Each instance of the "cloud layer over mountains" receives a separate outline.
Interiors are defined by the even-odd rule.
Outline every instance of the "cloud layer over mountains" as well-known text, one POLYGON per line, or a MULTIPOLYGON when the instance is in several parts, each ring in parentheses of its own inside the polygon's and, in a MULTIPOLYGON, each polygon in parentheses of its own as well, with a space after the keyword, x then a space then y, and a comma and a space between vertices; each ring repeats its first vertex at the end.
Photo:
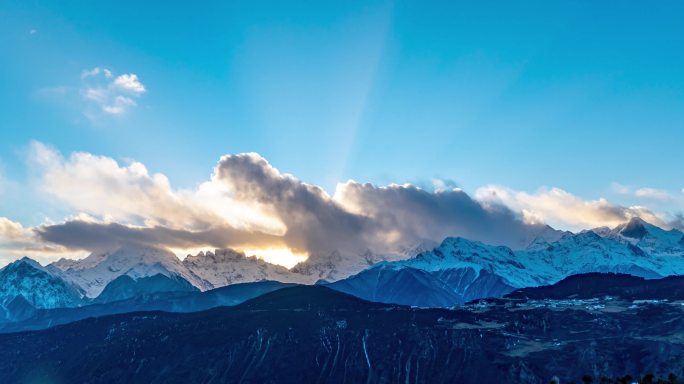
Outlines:
POLYGON ((30 162, 42 194, 69 208, 73 214, 61 222, 26 228, 6 218, 0 218, 0 252, 17 255, 29 248, 48 247, 66 252, 102 250, 130 243, 165 246, 177 249, 286 247, 315 257, 336 250, 344 254, 357 255, 368 250, 377 253, 386 253, 427 240, 439 241, 448 236, 460 236, 489 243, 519 247, 541 235, 553 233, 544 223, 551 223, 572 229, 611 225, 639 216, 658 225, 665 225, 664 218, 642 207, 622 207, 603 200, 585 201, 557 188, 529 194, 500 187, 481 188, 473 197, 458 188, 429 191, 410 184, 378 186, 350 181, 339 184, 332 196, 321 188, 281 172, 255 152, 222 156, 209 179, 191 190, 175 189, 164 174, 151 174, 142 163, 121 164, 111 158, 80 152, 65 156, 49 146, 34 141, 30 148, 30 162))

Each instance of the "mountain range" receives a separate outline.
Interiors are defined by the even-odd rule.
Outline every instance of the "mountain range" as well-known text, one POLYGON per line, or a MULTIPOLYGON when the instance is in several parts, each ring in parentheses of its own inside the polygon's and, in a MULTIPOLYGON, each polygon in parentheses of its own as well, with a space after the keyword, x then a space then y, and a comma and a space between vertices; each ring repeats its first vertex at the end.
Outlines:
POLYGON ((462 238, 448 238, 431 250, 423 243, 407 250, 402 259, 389 261, 370 252, 355 258, 354 267, 335 261, 344 258, 341 254, 332 253, 323 267, 319 256, 316 264, 301 263, 290 270, 232 250, 218 250, 187 257, 182 261, 170 251, 152 247, 126 246, 110 252, 98 252, 80 260, 62 259, 44 267, 26 257, 0 269, 0 314, 6 322, 25 316, 33 309, 45 309, 77 307, 125 300, 154 293, 206 291, 239 283, 266 281, 307 284, 317 283, 370 301, 424 307, 454 307, 479 298, 500 297, 517 289, 552 284, 572 275, 593 272, 624 273, 649 279, 684 274, 684 234, 677 230, 665 230, 636 218, 612 229, 602 228, 578 233, 560 232, 531 240, 524 250, 486 244, 462 238), (344 277, 332 282, 326 279, 338 275, 344 277))
POLYGON ((379 263, 351 277, 332 283, 330 287, 368 300, 425 307, 445 307, 462 304, 477 298, 501 296, 519 288, 553 284, 570 275, 592 272, 608 272, 625 273, 650 279, 673 275, 684 274, 684 235, 675 229, 667 231, 638 219, 632 220, 611 230, 603 229, 564 234, 561 238, 551 243, 538 241, 522 250, 515 250, 502 246, 493 246, 461 238, 446 238, 439 247, 406 260, 379 263))

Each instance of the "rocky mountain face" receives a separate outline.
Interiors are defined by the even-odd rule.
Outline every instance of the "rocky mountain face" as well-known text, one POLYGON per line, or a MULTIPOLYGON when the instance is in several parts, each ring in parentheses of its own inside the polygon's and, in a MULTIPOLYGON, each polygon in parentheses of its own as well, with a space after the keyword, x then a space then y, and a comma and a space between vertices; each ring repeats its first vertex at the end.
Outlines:
POLYGON ((187 314, 157 312, 125 314, 86 320, 42 331, 0 335, 0 382, 17 382, 27 377, 40 381, 56 378, 68 382, 99 383, 138 382, 214 382, 237 383, 244 382, 299 383, 303 382, 366 383, 406 382, 455 383, 548 383, 555 376, 562 382, 580 382, 583 376, 591 376, 599 383, 599 378, 638 377, 651 373, 663 377, 682 374, 684 345, 674 340, 681 340, 684 321, 681 305, 617 303, 610 308, 586 302, 547 301, 542 304, 521 301, 467 306, 460 310, 422 309, 368 302, 319 286, 304 286, 283 289, 261 296, 237 306, 187 314))

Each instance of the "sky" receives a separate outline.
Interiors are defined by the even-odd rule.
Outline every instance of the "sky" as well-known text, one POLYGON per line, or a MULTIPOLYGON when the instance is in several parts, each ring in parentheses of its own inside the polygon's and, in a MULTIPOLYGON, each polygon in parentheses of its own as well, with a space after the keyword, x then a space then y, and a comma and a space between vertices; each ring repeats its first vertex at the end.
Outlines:
MULTIPOLYGON (((76 2, 0 1, 0 263, 27 253, 44 261, 112 244, 113 224, 125 230, 161 229, 188 232, 193 241, 172 245, 182 250, 214 246, 271 247, 274 243, 310 255, 320 242, 348 235, 368 246, 404 239, 437 238, 477 228, 452 200, 468 199, 488 212, 504 207, 525 224, 545 223, 561 229, 576 230, 617 223, 637 214, 663 227, 681 227, 684 205, 684 48, 684 3, 662 1, 645 7, 626 2, 344 2, 272 1, 220 2, 189 8, 187 4, 143 4, 134 1, 76 2), (423 233, 417 228, 401 228, 385 220, 388 211, 404 209, 410 196, 454 214, 443 218, 426 208, 421 223, 435 231, 423 233), (78 243, 47 231, 78 223, 94 225, 108 233, 99 245, 78 243), (314 234, 326 220, 305 202, 273 198, 284 190, 301 192, 320 205, 330 221, 324 232, 314 234), (221 240, 195 237, 208 231, 222 232, 221 240), (315 224, 293 214, 298 208, 315 217, 315 224), (358 240, 359 229, 373 233, 373 239, 358 240), (258 175, 269 175, 268 186, 253 182, 258 175)), ((414 221, 416 210, 401 214, 414 221)), ((487 239, 505 243, 512 239, 487 239)))

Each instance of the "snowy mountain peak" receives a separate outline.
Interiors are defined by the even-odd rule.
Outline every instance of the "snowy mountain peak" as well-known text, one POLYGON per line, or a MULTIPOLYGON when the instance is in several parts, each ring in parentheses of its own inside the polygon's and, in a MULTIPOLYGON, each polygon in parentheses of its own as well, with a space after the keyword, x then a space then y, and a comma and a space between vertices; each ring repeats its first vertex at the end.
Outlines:
POLYGON ((628 238, 639 239, 643 238, 648 233, 647 226, 652 228, 658 228, 649 224, 648 224, 639 217, 634 217, 626 223, 616 227, 616 231, 617 231, 623 236, 628 238))
MULTIPOLYGON (((592 231, 585 231, 576 234, 566 233, 559 239, 544 246, 542 242, 523 250, 516 250, 503 246, 494 246, 458 237, 447 238, 434 250, 422 253, 411 259, 378 264, 355 276, 334 285, 347 292, 367 291, 374 294, 387 287, 393 290, 399 290, 401 285, 395 285, 396 280, 408 284, 429 286, 431 292, 438 296, 439 287, 449 287, 460 299, 494 296, 504 293, 509 289, 550 284, 574 274, 593 272, 625 273, 648 278, 653 278, 684 273, 684 250, 672 248, 670 240, 682 238, 674 231, 666 231, 651 225, 633 221, 632 228, 642 226, 647 233, 637 241, 630 241, 619 232, 626 226, 599 233, 592 231), (426 272, 439 284, 418 283, 422 275, 416 271, 426 272), (663 253, 664 248, 670 250, 669 254, 663 253)), ((405 292, 406 298, 387 298, 383 299, 409 303, 417 297, 414 289, 405 292)), ((446 300, 455 300, 447 295, 441 297, 446 300)), ((439 302, 434 296, 427 302, 439 302)))
POLYGON ((25 257, 10 264, 0 270, 0 307, 6 308, 11 303, 20 296, 36 308, 52 308, 72 306, 80 304, 81 293, 58 277, 53 275, 35 261, 25 257))
POLYGON ((297 281, 296 276, 284 267, 266 262, 262 260, 231 249, 218 249, 214 251, 201 252, 194 256, 188 255, 182 262, 183 267, 194 276, 202 281, 208 286, 214 288, 225 286, 230 284, 266 280, 272 280, 284 282, 292 282, 297 281))
POLYGON ((160 274, 170 277, 180 276, 200 289, 206 289, 211 288, 205 282, 187 269, 175 254, 165 249, 147 246, 125 246, 110 252, 96 252, 81 260, 67 260, 63 259, 50 265, 53 269, 58 269, 64 279, 77 285, 85 291, 87 296, 93 298, 98 296, 109 282, 122 275, 127 275, 135 279, 160 274))
POLYGON ((634 217, 627 222, 619 225, 612 229, 598 228, 588 232, 593 232, 602 237, 614 240, 624 244, 631 244, 652 255, 679 255, 684 254, 684 234, 680 231, 676 229, 665 230, 655 225, 649 223, 638 217, 634 217))
POLYGON ((7 269, 13 269, 18 268, 23 265, 24 265, 40 270, 44 270, 44 267, 43 267, 36 261, 26 256, 23 257, 9 264, 4 268, 7 269))

